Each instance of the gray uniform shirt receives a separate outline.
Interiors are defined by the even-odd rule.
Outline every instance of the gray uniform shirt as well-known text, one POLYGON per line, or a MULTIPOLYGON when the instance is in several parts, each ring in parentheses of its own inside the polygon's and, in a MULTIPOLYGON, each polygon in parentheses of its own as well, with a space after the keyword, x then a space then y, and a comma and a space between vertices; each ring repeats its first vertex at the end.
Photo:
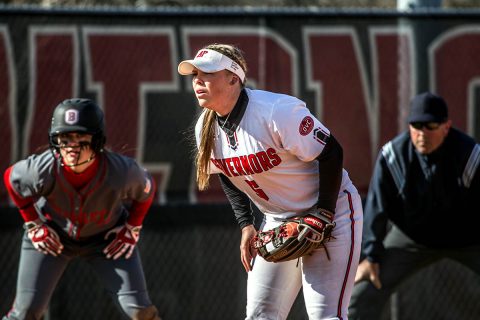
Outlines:
POLYGON ((30 156, 24 160, 19 161, 13 166, 10 177, 10 182, 17 194, 23 197, 32 197, 35 202, 35 208, 43 220, 51 220, 69 236, 73 239, 80 240, 105 232, 117 224, 128 215, 127 206, 132 201, 144 202, 153 191, 151 177, 148 172, 139 166, 134 159, 115 153, 106 151, 96 159, 99 163, 98 170, 90 182, 78 192, 66 179, 60 162, 49 150, 44 153, 30 156))

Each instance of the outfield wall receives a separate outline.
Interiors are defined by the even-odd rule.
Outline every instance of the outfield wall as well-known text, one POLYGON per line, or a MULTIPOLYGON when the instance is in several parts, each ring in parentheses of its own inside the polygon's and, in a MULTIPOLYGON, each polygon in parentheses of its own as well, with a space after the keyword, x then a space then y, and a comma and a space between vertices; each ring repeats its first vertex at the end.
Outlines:
MULTIPOLYGON (((246 275, 239 261, 240 234, 215 178, 209 192, 198 193, 193 185, 192 144, 191 126, 199 111, 188 78, 180 77, 175 70, 179 61, 192 56, 201 46, 213 42, 224 42, 240 45, 249 61, 248 86, 295 95, 304 100, 313 113, 327 125, 344 147, 346 168, 364 196, 376 155, 381 145, 406 127, 405 121, 409 99, 417 92, 431 90, 443 95, 449 104, 454 125, 480 139, 479 117, 480 33, 480 12, 419 11, 412 13, 399 13, 390 11, 290 10, 281 9, 243 11, 232 9, 215 10, 181 9, 131 11, 122 9, 109 10, 25 9, 0 7, 0 130, 4 147, 0 155, 1 169, 46 145, 50 114, 57 103, 68 97, 87 97, 97 100, 104 110, 107 118, 107 145, 112 149, 134 157, 154 175, 159 187, 156 203, 147 218, 140 247, 152 299, 166 319, 242 319, 244 313, 246 275)), ((447 261, 425 270, 400 289, 385 317, 395 319, 474 319, 479 315, 480 280, 469 271, 453 262, 447 261)), ((114 307, 86 263, 78 262, 68 269, 53 297, 49 319, 117 319, 114 307)), ((13 300, 21 232, 19 215, 9 204, 2 184, 0 188, 1 214, 4 219, 1 228, 0 314, 7 311, 13 300)), ((290 319, 306 319, 300 298, 291 312, 290 319)))
POLYGON ((188 77, 180 77, 175 70, 180 60, 191 57, 203 45, 214 42, 224 42, 239 45, 244 51, 249 64, 247 86, 295 95, 304 100, 313 113, 327 125, 345 149, 345 166, 363 195, 367 190, 374 160, 381 145, 405 128, 409 100, 417 92, 431 90, 444 96, 451 108, 451 117, 455 125, 478 138, 480 131, 477 107, 479 95, 480 15, 475 12, 459 12, 431 11, 404 14, 388 11, 283 10, 255 11, 223 10, 219 11, 183 10, 130 11, 126 10, 8 10, 4 8, 0 12, 0 128, 4 146, 0 159, 0 169, 46 145, 50 114, 58 103, 68 97, 89 97, 95 99, 105 111, 107 120, 107 143, 110 148, 134 157, 154 174, 159 187, 157 203, 179 202, 200 203, 226 201, 216 180, 209 192, 198 193, 193 186, 192 143, 191 126, 199 111, 188 77))

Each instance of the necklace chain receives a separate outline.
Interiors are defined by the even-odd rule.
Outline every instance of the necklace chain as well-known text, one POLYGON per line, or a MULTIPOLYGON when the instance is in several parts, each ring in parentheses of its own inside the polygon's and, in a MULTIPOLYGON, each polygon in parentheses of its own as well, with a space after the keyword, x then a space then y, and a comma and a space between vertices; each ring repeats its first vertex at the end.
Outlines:
MULTIPOLYGON (((222 130, 225 126, 230 116, 231 112, 232 111, 230 111, 227 116, 223 124, 222 126, 221 124, 221 128, 222 130)), ((217 116, 218 118, 218 115, 217 116)))

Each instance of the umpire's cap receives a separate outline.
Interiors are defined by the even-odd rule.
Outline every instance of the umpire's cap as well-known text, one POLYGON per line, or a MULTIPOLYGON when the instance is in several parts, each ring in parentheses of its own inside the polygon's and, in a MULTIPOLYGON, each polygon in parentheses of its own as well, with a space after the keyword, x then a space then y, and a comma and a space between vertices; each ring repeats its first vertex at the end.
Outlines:
POLYGON ((408 123, 419 122, 436 122, 441 123, 445 122, 448 118, 448 108, 446 103, 443 98, 439 96, 429 92, 424 92, 414 97, 411 102, 411 109, 408 118, 408 123))

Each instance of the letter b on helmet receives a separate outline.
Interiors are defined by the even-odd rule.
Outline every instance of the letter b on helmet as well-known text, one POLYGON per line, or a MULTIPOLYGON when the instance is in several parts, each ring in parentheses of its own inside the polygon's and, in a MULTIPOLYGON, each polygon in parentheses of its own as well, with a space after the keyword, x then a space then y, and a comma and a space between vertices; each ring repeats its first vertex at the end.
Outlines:
POLYGON ((49 134, 50 145, 55 148, 58 148, 57 136, 62 133, 77 132, 91 134, 92 136, 92 149, 96 152, 100 152, 103 148, 106 139, 104 134, 105 128, 103 112, 97 104, 91 100, 75 98, 65 100, 56 107, 53 113, 49 134))

